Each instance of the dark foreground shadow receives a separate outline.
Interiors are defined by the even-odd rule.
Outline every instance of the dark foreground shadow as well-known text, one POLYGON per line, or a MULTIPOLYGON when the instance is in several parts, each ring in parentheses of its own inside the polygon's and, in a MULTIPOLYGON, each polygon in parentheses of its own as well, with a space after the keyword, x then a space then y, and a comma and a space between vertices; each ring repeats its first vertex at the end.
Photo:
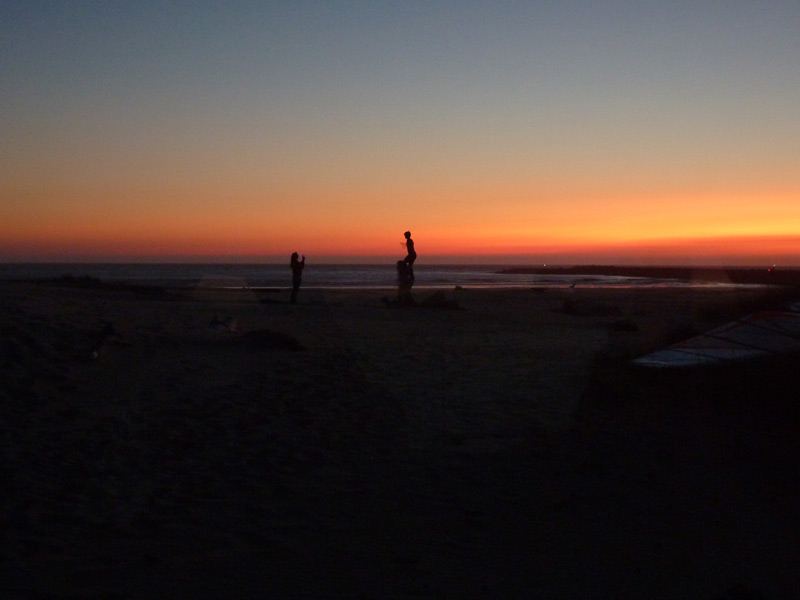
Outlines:
POLYGON ((263 329, 248 332, 242 335, 240 339, 243 344, 249 348, 258 350, 263 349, 272 349, 294 351, 300 351, 305 349, 303 345, 293 337, 280 332, 263 329))

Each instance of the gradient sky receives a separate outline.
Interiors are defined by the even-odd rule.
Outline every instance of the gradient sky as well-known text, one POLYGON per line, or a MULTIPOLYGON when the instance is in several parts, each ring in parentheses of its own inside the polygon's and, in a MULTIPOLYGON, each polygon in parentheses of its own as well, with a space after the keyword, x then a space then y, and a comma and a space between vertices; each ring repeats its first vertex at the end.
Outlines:
POLYGON ((422 261, 695 263, 800 264, 800 1, 582 2, 145 2, 132 2, 2 2, 0 14, 0 260, 175 260, 281 258, 296 248, 318 261, 359 260, 401 255, 404 229, 412 229, 422 261))

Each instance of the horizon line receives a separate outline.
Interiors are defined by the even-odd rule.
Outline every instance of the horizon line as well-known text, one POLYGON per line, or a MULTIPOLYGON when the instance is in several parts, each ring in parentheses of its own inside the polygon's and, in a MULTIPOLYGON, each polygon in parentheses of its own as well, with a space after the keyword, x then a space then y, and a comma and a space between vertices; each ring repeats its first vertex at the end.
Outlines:
MULTIPOLYGON (((605 261, 546 262, 530 260, 526 261, 472 262, 463 260, 458 262, 439 261, 418 263, 415 267, 443 267, 458 266, 564 268, 580 267, 685 268, 701 269, 706 268, 716 269, 725 268, 756 269, 774 267, 785 269, 800 269, 800 263, 779 263, 761 262, 757 263, 733 262, 685 262, 675 261, 653 262, 605 261)), ((61 260, 40 259, 28 260, 8 260, 0 258, 0 266, 25 265, 194 265, 261 266, 284 266, 289 263, 284 260, 259 260, 255 257, 240 259, 209 257, 207 258, 172 259, 161 260, 128 258, 119 260, 104 258, 61 260)), ((373 257, 375 259, 386 258, 379 262, 322 260, 309 263, 318 266, 391 266, 397 259, 393 257, 373 257)))

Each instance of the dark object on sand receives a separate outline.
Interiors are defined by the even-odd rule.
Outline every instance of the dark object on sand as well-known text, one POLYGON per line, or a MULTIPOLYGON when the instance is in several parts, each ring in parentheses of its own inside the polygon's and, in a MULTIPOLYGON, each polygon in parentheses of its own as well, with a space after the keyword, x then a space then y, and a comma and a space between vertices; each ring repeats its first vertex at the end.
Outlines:
POLYGON ((291 302, 292 304, 296 303, 299 290, 302 278, 302 274, 305 264, 305 256, 303 255, 302 260, 299 260, 299 256, 298 252, 293 252, 291 256, 290 265, 292 272, 292 283, 291 302))

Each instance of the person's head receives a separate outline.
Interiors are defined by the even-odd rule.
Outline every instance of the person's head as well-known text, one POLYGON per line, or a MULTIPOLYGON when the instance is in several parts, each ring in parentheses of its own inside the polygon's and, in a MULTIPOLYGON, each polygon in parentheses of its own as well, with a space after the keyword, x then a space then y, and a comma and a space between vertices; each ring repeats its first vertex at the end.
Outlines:
POLYGON ((297 262, 298 260, 299 255, 298 252, 293 252, 291 255, 291 261, 293 262, 297 262))
POLYGON ((404 236, 406 239, 410 239, 411 235, 411 233, 410 231, 406 231, 405 233, 404 231, 404 236))

